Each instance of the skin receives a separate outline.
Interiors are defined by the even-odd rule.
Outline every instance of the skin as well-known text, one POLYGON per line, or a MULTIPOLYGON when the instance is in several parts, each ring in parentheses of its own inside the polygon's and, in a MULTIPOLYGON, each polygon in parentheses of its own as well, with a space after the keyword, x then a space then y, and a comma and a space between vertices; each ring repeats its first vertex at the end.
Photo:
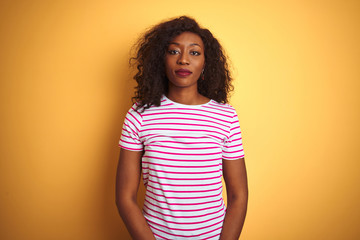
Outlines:
POLYGON ((204 45, 202 39, 196 34, 189 32, 184 32, 173 39, 169 45, 166 53, 165 60, 166 74, 169 80, 169 90, 167 94, 168 98, 176 102, 189 105, 196 105, 205 103, 211 100, 198 93, 197 82, 200 77, 201 73, 205 66, 205 62, 204 45), (175 71, 181 69, 186 69, 192 72, 190 75, 185 77, 179 76, 175 71))
MULTIPOLYGON (((210 100, 198 93, 197 87, 197 83, 202 71, 205 66, 204 45, 200 37, 196 34, 188 32, 184 32, 173 39, 169 46, 165 57, 166 73, 169 80, 169 90, 166 96, 171 100, 182 104, 193 105, 197 105, 206 103, 210 100), (192 73, 184 77, 175 72, 180 69, 186 69, 192 73)), ((120 214, 125 224, 133 239, 138 240, 146 240, 155 239, 136 201, 141 174, 141 162, 142 152, 130 151, 121 148, 117 172, 116 183, 116 203, 120 214)), ((246 214, 248 197, 247 176, 244 158, 234 160, 223 160, 223 174, 227 191, 227 208, 222 231, 220 237, 221 240, 235 240, 239 238, 244 222, 246 214)))
POLYGON ((141 173, 141 162, 142 152, 132 151, 127 150, 120 148, 120 154, 119 161, 117 170, 116 183, 116 202, 120 216, 121 216, 130 234, 134 240, 156 240, 142 213, 140 209, 137 204, 137 193, 140 181, 141 173))
POLYGON ((245 219, 247 209, 248 195, 248 191, 247 176, 245 162, 244 158, 234 160, 223 160, 223 176, 225 181, 227 193, 227 208, 223 226, 222 231, 220 236, 220 240, 233 240, 238 239, 241 233, 242 229, 245 219))

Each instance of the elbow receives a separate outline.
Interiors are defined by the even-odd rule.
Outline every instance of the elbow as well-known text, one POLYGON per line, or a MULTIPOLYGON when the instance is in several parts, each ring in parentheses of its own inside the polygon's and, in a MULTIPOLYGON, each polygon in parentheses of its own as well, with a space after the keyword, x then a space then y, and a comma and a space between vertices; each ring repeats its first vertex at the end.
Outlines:
POLYGON ((119 212, 125 208, 126 208, 127 205, 129 201, 125 198, 122 196, 116 196, 115 201, 115 203, 119 211, 119 212))
POLYGON ((228 206, 232 205, 233 204, 237 205, 238 204, 243 205, 247 205, 248 201, 248 190, 249 189, 245 188, 238 191, 229 193, 227 196, 227 200, 228 206))
POLYGON ((116 206, 119 212, 120 213, 123 206, 123 201, 117 196, 116 195, 115 202, 116 206))
POLYGON ((123 218, 123 217, 126 212, 128 208, 128 205, 126 201, 124 201, 124 199, 116 197, 115 204, 116 202, 116 206, 118 210, 119 215, 123 218))
POLYGON ((132 206, 137 205, 137 202, 135 197, 128 197, 121 194, 117 194, 115 199, 115 203, 117 207, 119 214, 121 215, 125 212, 129 210, 132 206))

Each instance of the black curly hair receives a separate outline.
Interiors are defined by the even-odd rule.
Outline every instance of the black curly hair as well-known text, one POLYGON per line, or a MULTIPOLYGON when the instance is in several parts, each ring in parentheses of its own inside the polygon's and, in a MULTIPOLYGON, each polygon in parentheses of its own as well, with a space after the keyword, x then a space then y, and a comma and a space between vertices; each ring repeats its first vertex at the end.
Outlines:
POLYGON ((232 79, 229 69, 227 58, 221 45, 208 29, 201 28, 194 19, 186 16, 182 16, 177 18, 161 23, 153 27, 144 34, 135 45, 136 55, 130 58, 130 63, 137 68, 137 73, 133 76, 137 83, 135 95, 132 99, 137 103, 137 109, 141 108, 146 109, 153 105, 160 106, 160 102, 162 95, 167 93, 168 89, 168 80, 165 71, 165 55, 169 44, 173 38, 184 32, 191 32, 200 36, 204 44, 205 51, 205 62, 206 66, 204 72, 204 80, 198 80, 198 92, 204 96, 220 103, 228 103, 229 92, 234 89, 231 83, 232 79))

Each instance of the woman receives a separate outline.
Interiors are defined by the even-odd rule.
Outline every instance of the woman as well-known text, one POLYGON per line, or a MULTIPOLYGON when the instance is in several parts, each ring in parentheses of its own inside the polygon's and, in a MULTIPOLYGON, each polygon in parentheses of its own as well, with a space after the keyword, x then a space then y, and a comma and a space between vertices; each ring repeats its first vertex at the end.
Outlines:
POLYGON ((229 91, 232 90, 231 79, 225 56, 219 43, 207 29, 200 28, 196 21, 188 17, 184 16, 160 24, 150 29, 138 43, 135 60, 138 71, 134 78, 137 82, 134 105, 128 112, 124 122, 120 143, 121 149, 117 173, 116 200, 119 212, 133 239, 238 239, 244 222, 247 206, 247 180, 241 134, 238 119, 234 108, 227 104, 229 91), (146 189, 143 211, 138 208, 136 198, 141 172, 146 189), (226 211, 222 195, 222 175, 227 189, 227 207, 226 211))

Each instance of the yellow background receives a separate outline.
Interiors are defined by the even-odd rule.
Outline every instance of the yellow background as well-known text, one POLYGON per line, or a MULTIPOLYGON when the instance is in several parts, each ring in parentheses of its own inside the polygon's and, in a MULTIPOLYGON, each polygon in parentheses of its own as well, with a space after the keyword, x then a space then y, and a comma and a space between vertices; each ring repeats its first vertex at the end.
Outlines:
POLYGON ((132 44, 146 28, 168 18, 185 14, 195 17, 202 25, 210 29, 223 45, 232 61, 236 89, 231 100, 238 112, 243 132, 250 191, 248 214, 241 239, 251 240, 360 239, 360 155, 359 151, 360 91, 360 2, 356 0, 285 0, 159 1, 59 0, 55 1, 25 0, 2 0, 0 4, 0 100, 1 104, 0 195, 0 240, 103 240, 130 239, 116 209, 114 197, 114 179, 119 149, 117 145, 124 116, 130 105, 133 84, 127 62, 132 44))

